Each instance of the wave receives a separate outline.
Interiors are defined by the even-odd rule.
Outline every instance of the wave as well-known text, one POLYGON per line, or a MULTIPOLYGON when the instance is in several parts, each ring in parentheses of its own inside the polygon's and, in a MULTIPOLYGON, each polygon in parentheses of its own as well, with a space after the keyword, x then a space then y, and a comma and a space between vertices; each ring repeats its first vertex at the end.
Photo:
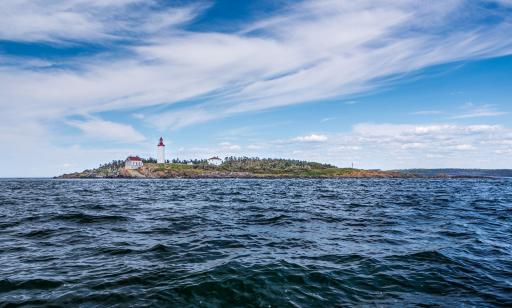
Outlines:
POLYGON ((63 282, 59 281, 43 279, 32 279, 17 281, 6 279, 2 279, 4 280, 0 280, 0 293, 4 292, 8 292, 22 289, 27 290, 40 289, 45 290, 57 288, 63 285, 63 282))
POLYGON ((55 220, 74 222, 84 224, 92 223, 113 222, 123 222, 128 221, 131 219, 128 217, 117 215, 95 215, 79 212, 77 213, 61 214, 53 216, 52 219, 55 220))
POLYGON ((282 180, 252 180, 55 181, 39 179, 35 190, 32 180, 0 181, 0 200, 9 198, 10 202, 2 205, 0 217, 0 306, 206 306, 462 306, 512 306, 510 233, 512 226, 510 180, 477 181, 439 180, 282 180), (25 192, 13 197, 12 190, 25 192))

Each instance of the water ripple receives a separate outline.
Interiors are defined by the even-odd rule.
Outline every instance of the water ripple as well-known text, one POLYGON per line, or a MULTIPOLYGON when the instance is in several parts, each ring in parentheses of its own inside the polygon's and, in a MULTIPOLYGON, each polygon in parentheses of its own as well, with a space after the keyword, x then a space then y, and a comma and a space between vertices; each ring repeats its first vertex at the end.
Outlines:
POLYGON ((0 306, 167 306, 307 306, 512 306, 512 180, 454 179, 358 179, 188 180, 32 180, 2 179, 0 185, 0 306))

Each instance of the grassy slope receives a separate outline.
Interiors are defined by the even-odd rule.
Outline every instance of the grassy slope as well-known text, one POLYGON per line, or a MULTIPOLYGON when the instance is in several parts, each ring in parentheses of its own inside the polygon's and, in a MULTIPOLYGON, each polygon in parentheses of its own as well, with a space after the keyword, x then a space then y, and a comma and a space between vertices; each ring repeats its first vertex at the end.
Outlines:
POLYGON ((259 165, 238 167, 222 165, 217 167, 206 165, 163 164, 146 164, 145 167, 152 172, 168 175, 194 176, 209 175, 214 175, 217 173, 237 175, 237 173, 248 174, 258 177, 276 177, 280 176, 287 177, 329 177, 357 175, 357 174, 365 171, 348 168, 341 168, 317 166, 288 166, 279 168, 273 167, 267 167, 259 165))

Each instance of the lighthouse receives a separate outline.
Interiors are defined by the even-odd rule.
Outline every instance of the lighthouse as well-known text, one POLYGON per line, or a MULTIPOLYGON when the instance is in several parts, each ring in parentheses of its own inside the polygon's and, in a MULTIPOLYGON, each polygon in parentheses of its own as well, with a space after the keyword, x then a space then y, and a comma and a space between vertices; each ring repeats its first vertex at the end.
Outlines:
POLYGON ((157 163, 165 163, 165 144, 163 143, 163 139, 164 138, 160 137, 159 143, 157 146, 157 163))

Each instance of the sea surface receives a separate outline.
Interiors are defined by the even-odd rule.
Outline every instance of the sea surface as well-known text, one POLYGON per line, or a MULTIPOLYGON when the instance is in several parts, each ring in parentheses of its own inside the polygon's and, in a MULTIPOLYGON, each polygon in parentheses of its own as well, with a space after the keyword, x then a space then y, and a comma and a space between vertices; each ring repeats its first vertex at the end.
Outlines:
POLYGON ((75 307, 108 306, 205 306, 325 307, 338 306, 418 306, 469 307, 512 306, 512 179, 388 179, 288 180, 220 179, 202 180, 92 180, 2 179, 0 183, 0 306, 18 305, 75 307))

